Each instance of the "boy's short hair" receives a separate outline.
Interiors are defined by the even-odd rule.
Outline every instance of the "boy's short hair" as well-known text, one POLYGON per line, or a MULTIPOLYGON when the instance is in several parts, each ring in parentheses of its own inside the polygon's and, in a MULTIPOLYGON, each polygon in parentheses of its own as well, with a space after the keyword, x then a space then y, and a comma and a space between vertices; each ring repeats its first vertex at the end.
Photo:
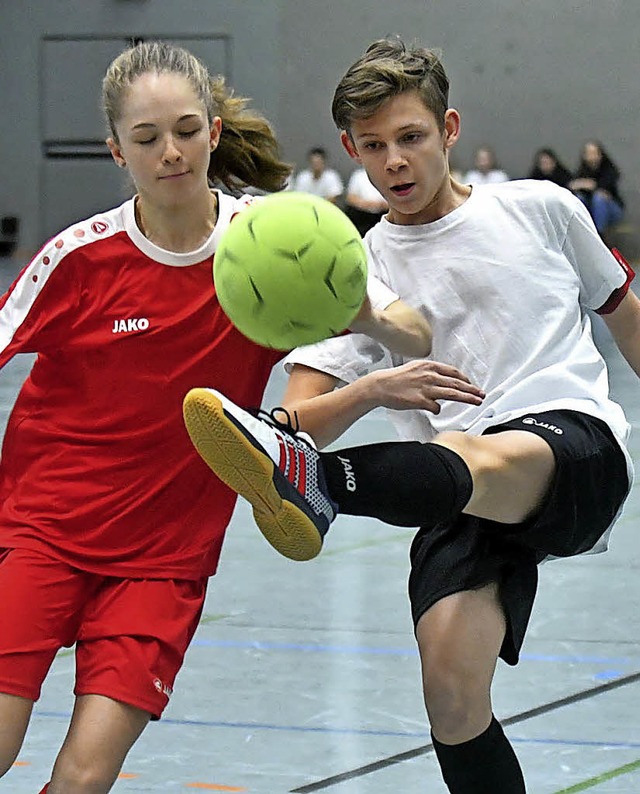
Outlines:
POLYGON ((419 93, 426 107, 435 114, 440 131, 444 130, 444 121, 449 99, 449 80, 437 51, 414 46, 408 48, 400 38, 378 40, 372 43, 361 57, 347 71, 336 88, 332 105, 332 115, 338 129, 349 131, 353 121, 370 117, 389 99, 402 93, 413 90, 419 93))
POLYGON ((325 148, 320 146, 316 146, 310 149, 309 149, 307 153, 307 157, 309 158, 313 156, 319 156, 326 160, 327 158, 327 152, 325 148))

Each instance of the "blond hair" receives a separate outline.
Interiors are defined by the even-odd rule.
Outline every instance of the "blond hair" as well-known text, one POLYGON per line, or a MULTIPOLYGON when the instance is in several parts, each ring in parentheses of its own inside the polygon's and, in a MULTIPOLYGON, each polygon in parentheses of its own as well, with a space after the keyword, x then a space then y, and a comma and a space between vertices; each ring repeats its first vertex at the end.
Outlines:
POLYGON ((139 76, 148 73, 168 73, 181 75, 187 79, 205 107, 209 124, 216 115, 222 119, 222 131, 218 146, 211 156, 208 175, 212 182, 218 180, 233 191, 250 185, 268 191, 282 190, 293 168, 279 158, 280 148, 271 125, 262 115, 247 108, 249 99, 235 96, 225 85, 224 78, 210 76, 207 67, 191 53, 184 49, 165 42, 150 41, 140 43, 124 51, 110 65, 102 82, 102 105, 112 137, 118 142, 116 126, 121 117, 124 98, 127 90, 139 76))
POLYGON ((361 57, 348 70, 340 81, 335 91, 332 106, 333 119, 339 129, 349 131, 354 120, 367 118, 375 114, 388 99, 408 91, 417 91, 425 105, 435 115, 440 131, 444 130, 444 121, 449 99, 449 81, 439 55, 436 51, 415 46, 408 47, 398 38, 376 40, 372 43, 361 57))

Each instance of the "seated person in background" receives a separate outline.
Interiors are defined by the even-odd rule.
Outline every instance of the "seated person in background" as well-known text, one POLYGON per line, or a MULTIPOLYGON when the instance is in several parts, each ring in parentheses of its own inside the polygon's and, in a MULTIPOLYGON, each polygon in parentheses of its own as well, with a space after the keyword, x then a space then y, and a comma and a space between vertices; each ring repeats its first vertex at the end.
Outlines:
POLYGON ((351 175, 347 187, 345 202, 345 212, 355 225, 362 236, 379 221, 388 208, 387 202, 371 182, 364 168, 357 168, 351 175))
POLYGON ((567 186, 581 199, 588 209, 599 233, 603 235, 610 226, 616 224, 621 220, 624 209, 624 202, 618 190, 618 182, 620 178, 620 172, 618 168, 608 155, 599 141, 595 140, 589 140, 583 145, 579 167, 573 180, 567 186))
POLYGON ((535 154, 531 169, 528 175, 529 179, 548 180, 562 187, 567 187, 573 176, 567 167, 563 164, 554 150, 550 148, 541 148, 535 154))
POLYGON ((341 178, 337 171, 327 166, 327 154, 325 149, 321 147, 314 147, 307 154, 308 168, 299 172, 293 183, 294 190, 313 194, 335 203, 344 190, 344 186, 341 178))
POLYGON ((463 183, 473 185, 492 184, 509 181, 510 178, 507 173, 499 168, 495 154, 491 148, 487 146, 482 146, 477 149, 474 156, 474 168, 468 171, 464 176, 463 183))

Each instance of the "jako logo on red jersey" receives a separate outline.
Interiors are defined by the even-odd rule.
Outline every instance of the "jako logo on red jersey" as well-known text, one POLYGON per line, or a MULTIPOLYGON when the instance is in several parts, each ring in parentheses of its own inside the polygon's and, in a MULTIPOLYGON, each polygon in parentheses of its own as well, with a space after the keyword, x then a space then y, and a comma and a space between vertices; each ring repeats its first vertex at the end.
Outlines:
POLYGON ((105 233, 108 229, 108 224, 103 221, 96 221, 91 224, 91 228, 93 232, 97 234, 101 234, 105 233))
POLYGON ((115 320, 112 330, 113 334, 134 332, 147 330, 150 324, 148 318, 132 318, 124 320, 126 319, 115 320))

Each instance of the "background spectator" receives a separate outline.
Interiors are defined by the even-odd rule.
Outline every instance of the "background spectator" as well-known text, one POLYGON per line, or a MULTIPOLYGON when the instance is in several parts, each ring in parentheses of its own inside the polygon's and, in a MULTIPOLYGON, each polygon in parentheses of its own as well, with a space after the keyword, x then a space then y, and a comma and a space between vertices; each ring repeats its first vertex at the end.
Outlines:
POLYGON ((618 168, 608 155, 600 141, 594 140, 588 140, 583 146, 579 165, 575 177, 569 184, 569 188, 581 199, 588 209, 600 234, 604 235, 607 229, 621 220, 624 209, 624 202, 618 190, 618 184, 620 177, 620 172, 618 168))
POLYGON ((490 184, 508 181, 510 178, 507 173, 499 168, 495 155, 492 149, 486 146, 482 146, 477 149, 474 156, 474 168, 468 171, 465 175, 463 181, 467 184, 475 185, 486 184, 490 184))
POLYGON ((541 148, 535 154, 528 178, 542 180, 547 180, 563 187, 567 187, 572 178, 572 172, 563 164, 554 150, 550 148, 541 148))
POLYGON ((299 172, 293 183, 293 190, 314 194, 335 203, 345 189, 341 178, 337 171, 327 166, 327 154, 325 149, 321 147, 314 147, 307 154, 308 168, 299 172))
POLYGON ((457 182, 464 183, 464 174, 462 170, 458 166, 452 157, 450 160, 450 173, 453 180, 457 182))
POLYGON ((345 212, 355 225, 362 236, 374 225, 378 222, 387 209, 388 205, 383 197, 371 182, 364 168, 358 168, 351 175, 347 187, 345 202, 345 212))

